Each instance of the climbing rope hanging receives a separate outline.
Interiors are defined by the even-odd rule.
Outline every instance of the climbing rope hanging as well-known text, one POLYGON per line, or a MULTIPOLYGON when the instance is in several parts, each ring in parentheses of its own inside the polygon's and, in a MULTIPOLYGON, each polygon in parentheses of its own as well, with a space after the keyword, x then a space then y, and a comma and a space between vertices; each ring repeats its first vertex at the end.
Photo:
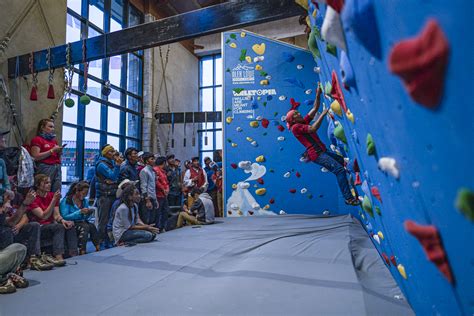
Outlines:
POLYGON ((30 100, 33 101, 37 101, 37 85, 38 81, 37 76, 38 76, 38 72, 35 72, 34 63, 34 53, 32 52, 30 53, 29 62, 29 69, 32 76, 32 87, 30 95, 30 100))
POLYGON ((67 107, 73 107, 75 103, 74 99, 71 98, 72 84, 74 72, 74 67, 71 62, 71 47, 70 43, 68 43, 66 49, 66 66, 64 69, 64 93, 63 91, 64 105, 67 107))
POLYGON ((87 61, 87 52, 86 39, 83 39, 82 44, 82 59, 84 76, 83 77, 83 91, 84 93, 80 98, 79 102, 83 105, 88 105, 91 101, 90 97, 87 95, 87 91, 88 85, 87 87, 88 74, 88 70, 89 64, 87 61))
MULTIPOLYGON (((167 113, 171 113, 169 98, 166 80, 166 69, 168 64, 170 48, 170 45, 168 45, 165 59, 163 59, 163 54, 161 46, 159 47, 160 59, 162 70, 162 76, 158 93, 156 108, 156 114, 160 113, 159 112, 159 107, 160 99, 163 87, 165 87, 165 93, 167 105, 167 113)), ((167 140, 166 142, 164 154, 167 155, 169 151, 172 128, 172 124, 170 124, 168 131, 167 140)), ((159 137, 157 137, 157 146, 158 152, 162 153, 162 146, 159 137)), ((174 148, 174 143, 173 146, 174 148)))
POLYGON ((48 68, 48 87, 47 98, 50 99, 55 99, 55 95, 53 83, 54 77, 54 68, 51 67, 52 61, 51 48, 48 48, 46 58, 46 60, 48 68))

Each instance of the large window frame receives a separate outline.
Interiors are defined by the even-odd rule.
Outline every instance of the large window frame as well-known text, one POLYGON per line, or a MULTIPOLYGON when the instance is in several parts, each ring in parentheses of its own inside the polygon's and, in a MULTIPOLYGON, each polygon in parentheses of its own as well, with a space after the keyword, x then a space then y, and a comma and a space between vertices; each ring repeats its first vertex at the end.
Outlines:
MULTIPOLYGON (((95 157, 103 145, 110 143, 121 152, 132 146, 141 149, 143 106, 143 51, 139 51, 90 62, 87 83, 88 87, 87 94, 91 99, 91 103, 85 106, 79 103, 79 97, 83 95, 84 75, 84 64, 74 65, 74 77, 72 93, 72 97, 76 103, 72 109, 64 107, 63 130, 63 136, 67 130, 70 135, 76 134, 75 140, 68 139, 62 142, 70 145, 64 149, 62 162, 64 186, 81 179, 87 179, 87 174, 93 166, 95 157), (102 94, 101 89, 109 79, 111 83, 110 87, 112 92, 109 96, 102 94), (100 119, 90 120, 99 115, 100 119)), ((144 23, 144 15, 127 0, 67 0, 67 36, 75 36, 66 40, 70 42, 101 35, 124 28, 144 23), (73 31, 75 27, 80 30, 79 35, 73 31), (97 25, 97 21, 101 21, 103 25, 97 25)))
MULTIPOLYGON (((201 57, 199 61, 199 111, 223 111, 223 83, 222 56, 220 53, 201 57), (203 97, 205 91, 212 91, 212 105, 211 108, 207 102, 207 98, 203 97), (209 77, 209 63, 212 62, 212 81, 209 77)), ((206 123, 200 124, 200 128, 198 129, 199 149, 199 156, 202 163, 205 157, 213 157, 213 152, 216 150, 222 150, 223 144, 223 129, 222 122, 208 122, 206 127, 206 123), (208 145, 205 144, 205 137, 208 136, 208 145)))

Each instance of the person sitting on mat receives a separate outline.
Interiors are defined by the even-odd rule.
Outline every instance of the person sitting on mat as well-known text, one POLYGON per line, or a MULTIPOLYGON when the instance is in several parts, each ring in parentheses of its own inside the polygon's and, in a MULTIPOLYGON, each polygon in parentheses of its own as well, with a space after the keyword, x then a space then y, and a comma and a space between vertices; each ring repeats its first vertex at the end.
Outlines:
POLYGON ((180 212, 178 217, 177 224, 176 228, 181 228, 185 220, 187 225, 194 225, 213 224, 215 216, 214 211, 214 207, 212 199, 208 193, 204 192, 201 193, 201 190, 195 187, 190 194, 194 201, 194 202, 191 208, 187 207, 186 202, 183 206, 184 211, 180 212))
POLYGON ((307 150, 308 159, 327 169, 336 176, 339 187, 344 197, 346 204, 352 205, 356 205, 360 204, 359 200, 352 195, 348 180, 347 180, 343 157, 331 152, 327 151, 325 146, 318 136, 317 132, 321 125, 329 109, 325 109, 313 124, 310 124, 314 118, 319 109, 322 90, 320 84, 317 89, 315 102, 313 107, 305 117, 302 117, 300 113, 295 109, 290 110, 286 116, 287 127, 293 134, 297 138, 299 142, 305 146, 307 150))
POLYGON ((116 245, 140 243, 145 243, 153 241, 158 233, 158 229, 152 225, 144 224, 141 220, 138 211, 138 204, 140 201, 140 194, 138 190, 135 186, 130 185, 124 188, 121 197, 122 205, 121 203, 117 210, 113 222, 113 233, 116 245))
POLYGON ((81 255, 86 254, 86 250, 87 242, 90 238, 95 247, 96 251, 100 251, 100 242, 98 232, 96 226, 89 221, 91 216, 94 212, 94 208, 90 208, 88 199, 86 197, 88 193, 90 185, 87 181, 79 181, 71 185, 65 198, 62 199, 60 205, 60 213, 65 220, 73 221, 78 238, 78 247, 79 245, 81 255))

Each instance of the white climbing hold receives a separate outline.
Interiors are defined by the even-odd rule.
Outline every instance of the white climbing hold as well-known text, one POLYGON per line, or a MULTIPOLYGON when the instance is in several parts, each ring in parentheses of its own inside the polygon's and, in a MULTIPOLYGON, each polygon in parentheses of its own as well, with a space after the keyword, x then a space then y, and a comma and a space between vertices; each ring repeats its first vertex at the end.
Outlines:
POLYGON ((284 136, 280 136, 276 139, 279 141, 284 141, 285 139, 285 137, 284 136))
POLYGON ((251 163, 252 165, 251 161, 241 161, 238 163, 238 167, 245 170, 251 170, 251 163))
POLYGON ((315 67, 314 66, 313 71, 318 74, 321 72, 321 68, 319 67, 315 67))
POLYGON ((299 70, 300 70, 304 68, 304 65, 299 64, 295 67, 299 70))
POLYGON ((258 121, 260 121, 264 118, 261 116, 257 116, 256 119, 258 121))
POLYGON ((244 130, 240 127, 237 127, 236 130, 237 132, 241 132, 244 130))
POLYGON ((231 209, 236 211, 237 210, 239 209, 238 205, 234 203, 230 205, 230 207, 231 209))
POLYGON ((362 202, 364 201, 362 200, 364 200, 362 196, 358 196, 359 201, 362 202))
POLYGON ((300 162, 304 162, 304 163, 308 161, 308 159, 303 156, 301 156, 299 160, 300 162))
POLYGON ((374 233, 373 238, 379 245, 381 243, 380 240, 379 236, 375 234, 374 233))
POLYGON ((264 60, 264 56, 256 56, 258 57, 254 57, 253 61, 256 63, 257 62, 263 61, 264 60))
POLYGON ((248 189, 250 186, 251 185, 247 182, 239 182, 238 184, 239 188, 244 189, 248 189))
POLYGON ((252 141, 251 144, 252 146, 257 147, 258 145, 258 143, 256 141, 252 141))
POLYGON ((259 210, 260 209, 260 205, 256 202, 252 203, 252 208, 255 210, 259 210))
POLYGON ((383 157, 379 159, 378 163, 378 167, 383 171, 388 173, 395 178, 398 179, 400 175, 398 167, 395 159, 390 157, 383 157))
POLYGON ((343 158, 345 163, 348 164, 350 160, 349 158, 345 157, 343 158))
POLYGON ((308 89, 305 91, 306 92, 304 93, 308 95, 312 93, 312 89, 308 89))
POLYGON ((326 216, 330 214, 331 213, 327 210, 324 210, 323 212, 324 213, 322 214, 326 216))
POLYGON ((283 210, 280 210, 279 214, 282 215, 288 214, 283 210))
POLYGON ((336 151, 337 148, 336 147, 334 144, 331 144, 330 147, 332 151, 336 151))
POLYGON ((279 95, 279 100, 282 101, 286 100, 287 97, 283 95, 281 95, 280 97, 279 95))
POLYGON ((306 188, 302 188, 300 191, 301 194, 303 194, 307 193, 307 189, 306 188))
POLYGON ((281 116, 281 120, 282 122, 286 121, 286 115, 282 115, 284 116, 281 116))
POLYGON ((268 80, 271 80, 272 78, 272 76, 271 75, 267 75, 265 78, 268 80))
POLYGON ((283 176, 285 178, 289 178, 291 174, 290 172, 286 172, 283 176))
POLYGON ((321 168, 321 172, 326 173, 330 171, 326 168, 324 167, 323 167, 321 168))

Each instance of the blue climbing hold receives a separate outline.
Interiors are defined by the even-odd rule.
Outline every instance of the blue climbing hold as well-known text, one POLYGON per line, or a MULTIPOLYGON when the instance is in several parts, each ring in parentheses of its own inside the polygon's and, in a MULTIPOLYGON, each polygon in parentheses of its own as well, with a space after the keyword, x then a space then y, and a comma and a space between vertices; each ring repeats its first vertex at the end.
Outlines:
POLYGON ((340 59, 340 69, 341 73, 342 81, 346 87, 346 88, 355 86, 355 77, 354 72, 348 57, 345 51, 341 50, 340 59))
POLYGON ((290 62, 294 61, 295 57, 290 53, 286 52, 282 52, 282 57, 285 62, 290 62))

